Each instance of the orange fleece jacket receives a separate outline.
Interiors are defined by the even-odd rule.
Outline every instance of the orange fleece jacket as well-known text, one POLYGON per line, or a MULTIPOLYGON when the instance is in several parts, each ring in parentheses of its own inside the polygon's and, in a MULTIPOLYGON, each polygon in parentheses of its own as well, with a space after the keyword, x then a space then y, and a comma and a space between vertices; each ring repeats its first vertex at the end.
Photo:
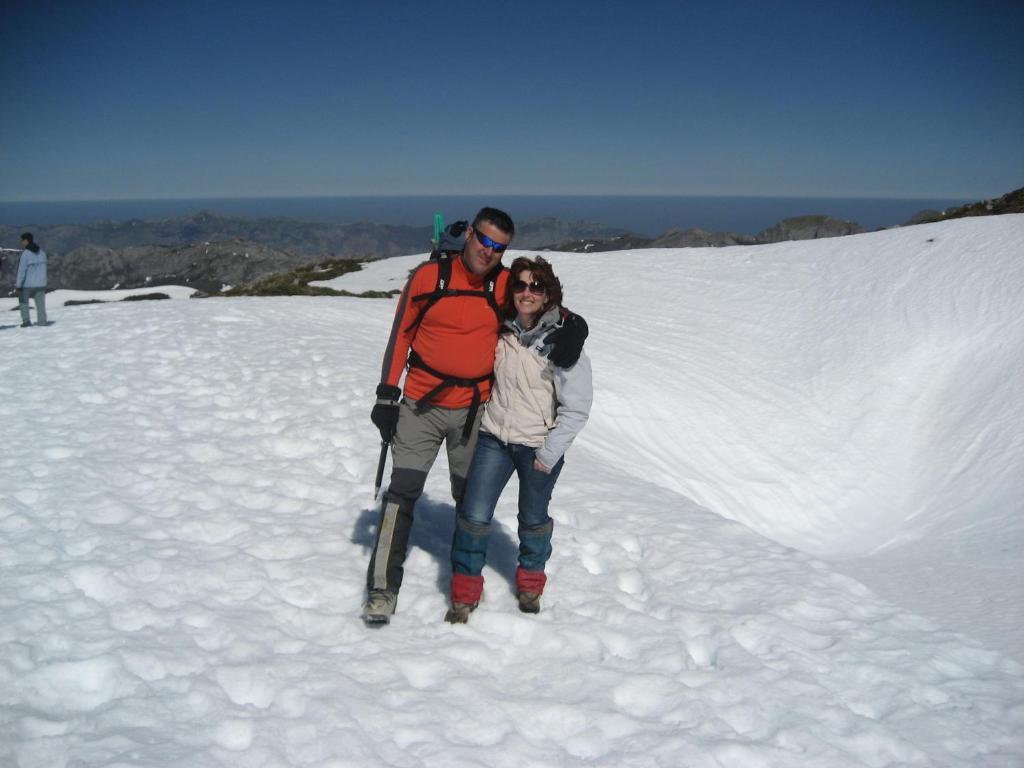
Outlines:
MULTIPOLYGON (((407 283, 400 297, 382 366, 381 383, 397 386, 407 362, 409 350, 414 349, 428 366, 439 372, 460 378, 473 379, 492 373, 499 328, 496 314, 484 296, 447 296, 436 302, 419 324, 409 329, 422 310, 425 300, 412 301, 417 296, 435 291, 439 266, 437 261, 427 261, 418 266, 407 283)), ((405 396, 414 400, 421 399, 439 384, 441 380, 419 368, 410 368, 404 387, 405 396)), ((467 270, 458 256, 452 259, 450 290, 483 290, 483 277, 474 275, 467 270)), ((468 407, 472 400, 472 387, 448 387, 431 401, 435 405, 452 409, 468 407)), ((504 302, 508 288, 509 273, 504 269, 497 278, 495 298, 499 306, 504 302)), ((491 381, 487 380, 478 384, 482 403, 489 398, 491 381)))

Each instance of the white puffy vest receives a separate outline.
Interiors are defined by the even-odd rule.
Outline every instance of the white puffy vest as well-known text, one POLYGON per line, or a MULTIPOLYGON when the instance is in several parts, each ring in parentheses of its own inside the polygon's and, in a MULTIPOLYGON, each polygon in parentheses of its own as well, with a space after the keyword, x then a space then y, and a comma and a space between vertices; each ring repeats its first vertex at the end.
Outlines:
POLYGON ((505 333, 500 336, 496 351, 494 371, 495 377, 490 398, 486 405, 480 428, 494 435, 503 442, 540 447, 555 424, 557 402, 555 393, 553 365, 528 347, 522 345, 513 333, 505 333))

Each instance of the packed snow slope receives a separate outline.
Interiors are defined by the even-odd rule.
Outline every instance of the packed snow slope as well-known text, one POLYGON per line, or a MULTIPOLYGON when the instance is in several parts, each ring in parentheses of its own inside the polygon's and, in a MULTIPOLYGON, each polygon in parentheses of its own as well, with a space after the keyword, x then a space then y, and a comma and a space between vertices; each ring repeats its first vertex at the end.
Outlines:
MULTIPOLYGON (((518 614, 511 588, 516 553, 514 488, 499 503, 485 600, 466 627, 443 624, 453 512, 442 455, 419 507, 398 615, 387 629, 367 630, 357 618, 377 508, 370 498, 379 439, 367 419, 395 301, 339 298, 216 299, 51 308, 52 326, 22 329, 0 319, 0 422, 7 427, 0 462, 0 764, 24 768, 98 766, 687 766, 1016 768, 1024 762, 1024 667, 995 648, 1018 624, 979 640, 882 598, 820 558, 841 555, 869 559, 914 550, 929 579, 991 564, 1006 604, 1020 594, 1022 267, 1023 216, 1002 216, 823 241, 751 248, 552 255, 571 305, 589 318, 597 394, 592 420, 571 450, 552 504, 556 538, 543 612, 535 617, 518 614), (974 545, 949 556, 963 535, 974 545)), ((399 287, 415 258, 386 260, 342 279, 348 289, 399 287)), ((954 606, 946 591, 932 605, 940 615, 954 606)))

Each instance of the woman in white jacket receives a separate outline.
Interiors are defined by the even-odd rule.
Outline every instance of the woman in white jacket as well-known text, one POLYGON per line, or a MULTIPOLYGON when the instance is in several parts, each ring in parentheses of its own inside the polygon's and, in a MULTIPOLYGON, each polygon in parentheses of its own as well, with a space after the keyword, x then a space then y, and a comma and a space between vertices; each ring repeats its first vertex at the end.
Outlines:
POLYGON ((552 491, 564 464, 564 453, 587 421, 592 402, 591 364, 585 353, 569 368, 558 368, 547 359, 543 337, 563 320, 561 285, 547 260, 521 257, 513 261, 505 310, 506 319, 496 350, 493 387, 482 418, 478 441, 468 475, 463 500, 458 506, 452 553, 451 607, 445 618, 450 623, 464 623, 481 598, 490 527, 497 501, 514 471, 519 478, 519 565, 516 572, 516 588, 520 611, 537 614, 546 579, 544 568, 550 556, 553 522, 547 513, 552 491))

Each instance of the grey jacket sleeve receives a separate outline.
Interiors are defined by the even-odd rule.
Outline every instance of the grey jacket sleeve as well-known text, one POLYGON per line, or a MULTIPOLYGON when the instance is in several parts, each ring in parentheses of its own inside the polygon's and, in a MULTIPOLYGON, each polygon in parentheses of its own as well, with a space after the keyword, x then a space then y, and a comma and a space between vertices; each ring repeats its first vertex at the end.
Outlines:
POLYGON ((535 458, 548 467, 553 467, 562 457, 588 420, 593 399, 592 367, 589 359, 584 351, 576 364, 567 369, 554 366, 554 383, 557 402, 555 426, 549 433, 543 445, 535 453, 535 458))

